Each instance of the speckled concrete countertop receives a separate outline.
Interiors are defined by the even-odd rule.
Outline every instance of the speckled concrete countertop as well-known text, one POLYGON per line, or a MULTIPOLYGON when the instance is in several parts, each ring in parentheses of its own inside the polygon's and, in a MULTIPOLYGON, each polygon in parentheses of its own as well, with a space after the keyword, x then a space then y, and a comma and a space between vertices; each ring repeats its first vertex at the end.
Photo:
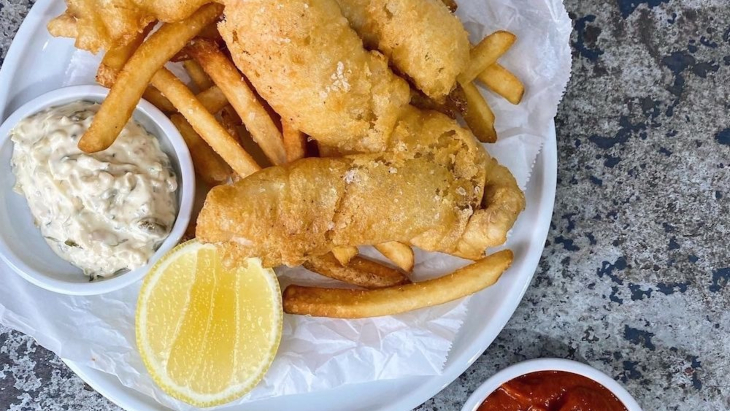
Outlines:
MULTIPOLYGON (((556 205, 548 241, 537 273, 519 308, 497 340, 459 379, 419 408, 423 410, 458 410, 471 392, 485 379, 504 366, 533 357, 565 357, 589 363, 621 381, 646 410, 730 410, 730 214, 730 9, 726 0, 565 0, 575 27, 571 42, 574 53, 573 75, 557 117, 559 170, 556 205)), ((36 344, 28 337, 0 326, 0 410, 108 410, 117 408, 82 382, 54 355, 36 344)), ((16 31, 32 2, 0 0, 0 56, 4 56, 16 31)))

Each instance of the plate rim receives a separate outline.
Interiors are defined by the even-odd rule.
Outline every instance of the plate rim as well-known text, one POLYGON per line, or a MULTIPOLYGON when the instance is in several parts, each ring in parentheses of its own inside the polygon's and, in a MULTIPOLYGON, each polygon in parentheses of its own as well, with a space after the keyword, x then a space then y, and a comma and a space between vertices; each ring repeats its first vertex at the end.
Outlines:
MULTIPOLYGON (((546 163, 542 169, 544 182, 540 187, 542 191, 539 196, 542 207, 537 210, 536 229, 534 234, 535 244, 541 244, 539 252, 526 255, 529 260, 528 266, 534 268, 519 290, 518 295, 499 310, 499 314, 492 319, 494 325, 498 325, 499 331, 490 336, 485 326, 473 343, 459 353, 450 352, 442 374, 422 377, 425 381, 416 391, 412 391, 396 402, 381 407, 380 411, 391 411, 415 408, 437 394, 461 375, 467 368, 471 366, 496 338, 514 313, 530 285, 538 266, 549 230, 554 207, 557 179, 557 146, 555 125, 553 119, 546 139, 536 161, 542 161, 546 163)), ((54 0, 39 0, 32 7, 21 24, 5 57, 0 75, 0 90, 9 90, 9 86, 17 71, 17 66, 12 66, 32 39, 37 28, 42 25, 48 11, 54 4, 54 0)), ((68 367, 94 389, 115 404, 125 409, 144 410, 155 410, 130 393, 142 394, 122 385, 117 379, 114 384, 105 383, 104 376, 113 377, 112 375, 80 364, 74 361, 62 359, 68 367)), ((0 92, 0 116, 7 107, 9 94, 0 92)))

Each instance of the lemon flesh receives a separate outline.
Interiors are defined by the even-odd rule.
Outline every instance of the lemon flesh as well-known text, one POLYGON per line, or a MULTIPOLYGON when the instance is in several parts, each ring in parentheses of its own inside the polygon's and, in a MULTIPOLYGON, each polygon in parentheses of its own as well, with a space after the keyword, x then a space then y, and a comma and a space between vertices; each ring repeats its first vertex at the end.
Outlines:
POLYGON ((192 405, 204 407, 226 403, 241 396, 253 388, 263 377, 273 360, 280 341, 283 315, 279 283, 272 269, 262 268, 260 259, 249 259, 235 270, 224 267, 215 246, 192 240, 176 247, 154 266, 144 281, 138 300, 136 322, 137 344, 143 360, 154 381, 168 394, 192 405))

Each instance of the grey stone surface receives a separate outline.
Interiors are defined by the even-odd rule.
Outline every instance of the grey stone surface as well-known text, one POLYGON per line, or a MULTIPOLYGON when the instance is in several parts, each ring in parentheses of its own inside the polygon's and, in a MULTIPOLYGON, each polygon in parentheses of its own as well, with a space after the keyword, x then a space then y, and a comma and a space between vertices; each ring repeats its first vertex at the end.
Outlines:
MULTIPOLYGON (((541 357, 571 358, 591 364, 624 384, 646 410, 730 410, 730 258, 728 251, 730 197, 730 10, 727 1, 613 0, 565 0, 576 27, 571 42, 574 52, 573 75, 557 117, 559 170, 556 205, 549 237, 536 277, 516 313, 492 346, 456 381, 418 409, 423 410, 458 410, 472 391, 495 371, 522 360, 541 357)), ((28 336, 0 327, 0 410, 107 410, 116 408, 73 375, 56 356, 35 344, 28 336)), ((3 56, 28 7, 28 2, 0 0, 0 46, 3 56)))

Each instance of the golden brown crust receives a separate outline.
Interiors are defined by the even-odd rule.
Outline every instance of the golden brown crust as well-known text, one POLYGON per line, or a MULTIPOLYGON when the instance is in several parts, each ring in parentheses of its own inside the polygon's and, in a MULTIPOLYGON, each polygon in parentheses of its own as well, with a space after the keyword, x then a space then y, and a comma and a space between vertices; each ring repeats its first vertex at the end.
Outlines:
POLYGON ((325 168, 315 159, 304 159, 285 166, 270 167, 252 175, 232 185, 214 187, 210 192, 198 220, 197 235, 207 242, 225 242, 226 259, 235 259, 251 256, 259 256, 267 267, 283 264, 300 265, 309 254, 320 255, 329 252, 330 244, 326 233, 330 230, 334 214, 345 184, 341 176, 345 173, 348 162, 341 159, 330 161, 325 168))
POLYGON ((343 13, 367 45, 384 53, 399 70, 413 80, 416 86, 428 96, 441 102, 456 85, 456 76, 468 66, 470 46, 467 33, 460 21, 455 17, 441 0, 338 0, 343 13))
POLYGON ((390 71, 385 58, 378 53, 364 50, 360 39, 347 23, 334 0, 272 2, 263 0, 230 1, 226 6, 225 17, 219 28, 239 69, 247 76, 258 92, 283 119, 299 130, 328 145, 340 147, 350 151, 377 152, 385 149, 388 137, 400 110, 409 100, 408 84, 390 71))
POLYGON ((52 19, 47 25, 47 29, 51 35, 55 37, 76 38, 78 34, 78 30, 76 18, 66 11, 62 14, 52 19))
POLYGON ((467 224, 458 206, 457 194, 452 192, 453 176, 448 169, 427 159, 394 160, 388 153, 355 155, 339 158, 307 158, 288 165, 265 169, 231 186, 220 186, 211 190, 198 221, 198 237, 205 242, 224 242, 234 258, 253 256, 261 257, 266 266, 299 265, 309 257, 325 254, 333 247, 376 243, 420 237, 431 239, 434 245, 449 241, 453 247, 459 234, 451 231, 467 224))
POLYGON ((470 219, 465 231, 460 240, 455 255, 471 259, 476 259, 482 257, 485 249, 503 244, 507 238, 507 234, 516 221, 519 215, 525 208, 525 199, 524 194, 519 188, 514 177, 509 170, 493 159, 489 159, 486 166, 486 174, 485 193, 482 206, 470 219))

